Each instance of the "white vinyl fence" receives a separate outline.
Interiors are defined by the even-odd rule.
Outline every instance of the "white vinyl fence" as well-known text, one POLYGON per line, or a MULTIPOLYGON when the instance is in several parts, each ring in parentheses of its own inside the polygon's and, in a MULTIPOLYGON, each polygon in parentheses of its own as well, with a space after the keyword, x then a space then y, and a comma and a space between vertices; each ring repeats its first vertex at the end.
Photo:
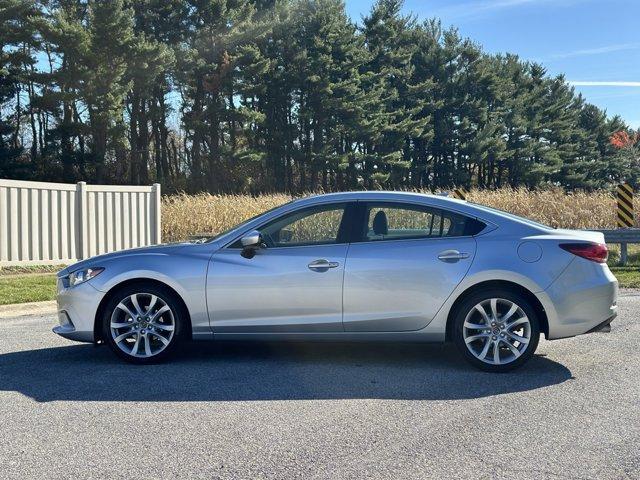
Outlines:
POLYGON ((0 266, 39 264, 63 264, 117 250, 161 243, 161 210, 160 185, 140 186, 88 185, 84 182, 68 184, 5 180, 0 179, 0 266))

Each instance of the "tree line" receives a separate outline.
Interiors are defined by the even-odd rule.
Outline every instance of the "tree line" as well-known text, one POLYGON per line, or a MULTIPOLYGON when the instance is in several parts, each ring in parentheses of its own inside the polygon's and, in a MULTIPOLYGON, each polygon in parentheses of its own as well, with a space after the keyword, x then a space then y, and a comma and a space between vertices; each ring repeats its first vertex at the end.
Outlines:
POLYGON ((635 181, 639 174, 636 134, 618 117, 611 117, 576 93, 562 76, 549 76, 543 65, 508 54, 491 55, 452 28, 445 30, 437 19, 422 21, 401 12, 402 0, 378 0, 367 15, 354 24, 340 0, 0 0, 0 177, 72 182, 79 179, 100 183, 162 183, 166 191, 245 192, 335 190, 366 188, 446 188, 458 186, 489 188, 556 185, 571 189, 601 188, 623 179, 635 181))

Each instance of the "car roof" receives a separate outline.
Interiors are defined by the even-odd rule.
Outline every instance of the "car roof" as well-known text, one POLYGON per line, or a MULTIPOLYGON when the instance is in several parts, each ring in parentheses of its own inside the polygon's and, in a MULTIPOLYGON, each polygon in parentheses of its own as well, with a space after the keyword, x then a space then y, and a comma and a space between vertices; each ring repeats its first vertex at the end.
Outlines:
POLYGON ((394 191, 349 191, 347 192, 341 192, 312 195, 295 200, 289 204, 291 208, 299 208, 302 206, 333 202, 374 201, 407 202, 432 206, 454 210, 473 215, 476 215, 473 212, 477 210, 476 206, 465 201, 441 195, 435 195, 416 192, 394 191))
POLYGON ((340 192, 321 194, 316 194, 301 198, 293 202, 297 204, 306 203, 312 204, 329 201, 346 201, 369 200, 378 200, 413 201, 420 203, 439 204, 439 203, 451 205, 453 203, 462 204, 466 204, 467 202, 442 195, 424 194, 426 193, 403 191, 349 191, 345 192, 340 192))

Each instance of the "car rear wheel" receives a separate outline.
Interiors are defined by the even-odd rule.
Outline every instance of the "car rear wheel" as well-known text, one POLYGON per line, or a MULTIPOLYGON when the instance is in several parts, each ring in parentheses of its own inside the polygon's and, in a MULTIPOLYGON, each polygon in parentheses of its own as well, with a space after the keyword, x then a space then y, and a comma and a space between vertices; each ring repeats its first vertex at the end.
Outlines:
POLYGON ((184 315, 180 304, 169 290, 153 285, 131 285, 113 294, 104 311, 103 318, 103 337, 115 353, 121 358, 132 363, 143 364, 161 361, 173 354, 181 340, 184 329, 184 315))
POLYGON ((538 318, 530 303, 524 296, 512 291, 499 289, 476 292, 465 299, 456 311, 454 322, 454 341, 463 355, 472 365, 483 370, 493 372, 504 372, 519 367, 532 357, 537 347, 540 333, 538 318))

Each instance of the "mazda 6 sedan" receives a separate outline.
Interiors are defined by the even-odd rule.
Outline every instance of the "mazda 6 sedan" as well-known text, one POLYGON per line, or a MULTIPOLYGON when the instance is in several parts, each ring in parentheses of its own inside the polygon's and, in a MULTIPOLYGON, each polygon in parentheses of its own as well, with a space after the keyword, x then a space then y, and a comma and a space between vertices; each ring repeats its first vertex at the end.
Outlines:
POLYGON ((602 233, 555 229, 491 208, 439 196, 400 192, 349 192, 314 196, 294 201, 257 216, 213 238, 191 243, 163 245, 116 252, 84 260, 58 273, 59 324, 53 332, 76 341, 106 343, 121 359, 142 364, 166 359, 188 340, 453 342, 472 366, 499 373, 523 365, 535 352, 541 333, 549 340, 606 330, 616 315, 617 281, 606 265, 607 251, 602 233))

